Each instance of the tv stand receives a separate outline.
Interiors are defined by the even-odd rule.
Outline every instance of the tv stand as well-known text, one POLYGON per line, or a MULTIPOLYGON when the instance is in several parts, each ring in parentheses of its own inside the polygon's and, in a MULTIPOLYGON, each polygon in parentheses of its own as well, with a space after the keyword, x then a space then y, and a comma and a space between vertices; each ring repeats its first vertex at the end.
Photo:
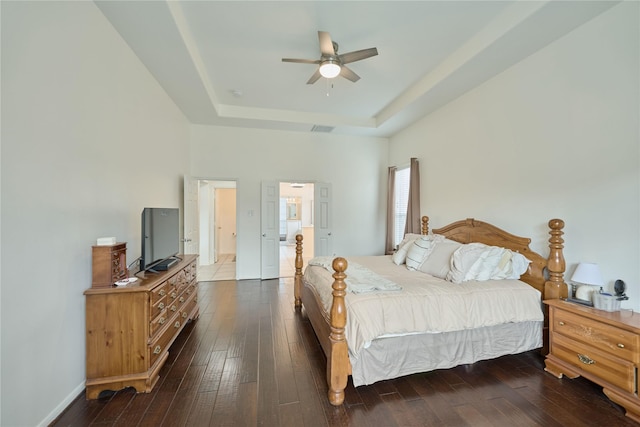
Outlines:
POLYGON ((139 273, 136 280, 126 285, 87 289, 84 293, 86 298, 86 399, 97 399, 104 390, 116 391, 128 387, 134 387, 137 392, 150 392, 156 383, 168 358, 171 345, 188 322, 198 317, 197 255, 181 255, 181 259, 171 270, 152 274, 139 273))

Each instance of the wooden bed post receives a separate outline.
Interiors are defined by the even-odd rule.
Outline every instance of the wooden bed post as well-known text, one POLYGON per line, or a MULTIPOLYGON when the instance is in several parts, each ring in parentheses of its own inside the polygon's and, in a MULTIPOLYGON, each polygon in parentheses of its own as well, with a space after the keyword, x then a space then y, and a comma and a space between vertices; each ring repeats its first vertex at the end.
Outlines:
POLYGON ((294 304, 296 308, 301 308, 301 297, 302 275, 303 260, 302 253, 302 243, 303 237, 301 234, 297 234, 295 238, 296 242, 295 268, 294 283, 294 304))
POLYGON ((560 219, 553 219, 549 221, 550 235, 549 244, 550 252, 547 267, 549 275, 549 279, 545 282, 544 291, 544 299, 553 299, 566 298, 568 294, 567 284, 564 282, 565 260, 563 254, 563 245, 564 241, 561 236, 563 235, 564 221, 560 219))
POLYGON ((330 350, 327 356, 327 368, 328 396, 330 403, 335 406, 341 405, 344 400, 344 390, 346 387, 349 373, 348 368, 349 364, 348 359, 348 347, 345 337, 344 330, 346 323, 346 307, 344 298, 346 294, 345 271, 348 265, 346 259, 339 257, 333 260, 332 266, 335 271, 333 275, 334 281, 332 285, 333 291, 333 302, 330 313, 330 350))
POLYGON ((429 220, 428 216, 422 216, 421 221, 422 219, 422 223, 421 234, 424 235, 428 235, 429 229, 429 228, 428 224, 429 220))

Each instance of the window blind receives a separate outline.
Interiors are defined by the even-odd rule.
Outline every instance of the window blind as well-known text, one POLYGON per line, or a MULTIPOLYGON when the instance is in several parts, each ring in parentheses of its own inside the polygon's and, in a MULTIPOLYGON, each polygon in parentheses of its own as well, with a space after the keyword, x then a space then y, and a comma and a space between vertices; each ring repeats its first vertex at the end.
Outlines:
POLYGON ((407 214, 409 192, 410 172, 410 167, 396 170, 395 183, 395 198, 394 235, 394 245, 397 246, 402 240, 404 236, 404 232, 407 214))

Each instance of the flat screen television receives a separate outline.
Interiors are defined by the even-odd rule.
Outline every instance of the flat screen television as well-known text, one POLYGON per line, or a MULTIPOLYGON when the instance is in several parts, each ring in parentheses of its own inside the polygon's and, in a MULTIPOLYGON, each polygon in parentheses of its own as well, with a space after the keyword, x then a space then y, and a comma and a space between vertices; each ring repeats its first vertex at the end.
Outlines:
POLYGON ((175 256, 180 252, 179 243, 179 208, 152 208, 148 207, 143 209, 142 214, 142 239, 140 265, 140 271, 165 271, 180 260, 175 256))

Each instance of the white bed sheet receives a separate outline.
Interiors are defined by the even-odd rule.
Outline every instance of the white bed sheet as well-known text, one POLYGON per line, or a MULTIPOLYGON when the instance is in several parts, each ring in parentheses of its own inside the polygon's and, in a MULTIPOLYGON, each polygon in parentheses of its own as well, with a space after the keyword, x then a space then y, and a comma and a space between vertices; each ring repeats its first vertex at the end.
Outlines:
MULTIPOLYGON (((351 257, 346 260, 362 265, 403 286, 401 291, 378 291, 357 294, 347 293, 345 300, 347 308, 347 323, 345 330, 352 366, 358 360, 361 351, 378 338, 404 335, 461 331, 517 322, 543 322, 543 314, 540 292, 523 282, 517 280, 475 281, 454 284, 418 271, 410 271, 403 265, 399 266, 393 263, 390 256, 373 256, 369 257, 351 257)), ((308 265, 304 274, 304 281, 313 288, 323 305, 327 316, 332 302, 332 273, 321 267, 308 265)))

